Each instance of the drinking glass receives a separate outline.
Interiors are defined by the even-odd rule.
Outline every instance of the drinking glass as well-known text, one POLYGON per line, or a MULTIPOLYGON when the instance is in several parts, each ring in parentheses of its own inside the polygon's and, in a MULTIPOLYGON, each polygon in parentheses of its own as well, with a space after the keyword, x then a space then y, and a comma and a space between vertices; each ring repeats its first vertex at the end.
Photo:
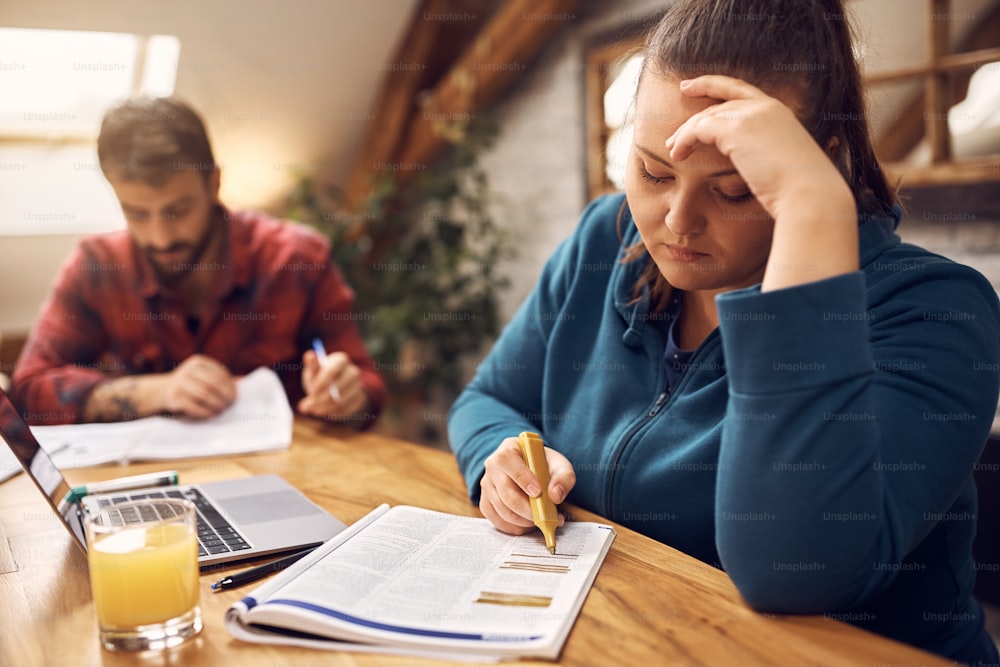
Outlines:
POLYGON ((196 509, 190 501, 179 499, 147 499, 105 507, 84 517, 90 578, 102 645, 108 650, 119 651, 161 649, 175 646, 200 632, 202 625, 199 603, 199 577, 196 509))

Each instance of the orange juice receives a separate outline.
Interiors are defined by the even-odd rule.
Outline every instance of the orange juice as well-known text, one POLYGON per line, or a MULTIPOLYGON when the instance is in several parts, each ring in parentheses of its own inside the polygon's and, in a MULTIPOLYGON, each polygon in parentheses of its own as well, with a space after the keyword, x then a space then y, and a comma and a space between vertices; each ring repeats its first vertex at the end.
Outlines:
POLYGON ((197 606, 199 601, 199 574, 195 536, 191 526, 184 524, 165 524, 127 528, 94 538, 88 553, 92 591, 100 626, 127 628, 163 622, 183 615, 197 606))

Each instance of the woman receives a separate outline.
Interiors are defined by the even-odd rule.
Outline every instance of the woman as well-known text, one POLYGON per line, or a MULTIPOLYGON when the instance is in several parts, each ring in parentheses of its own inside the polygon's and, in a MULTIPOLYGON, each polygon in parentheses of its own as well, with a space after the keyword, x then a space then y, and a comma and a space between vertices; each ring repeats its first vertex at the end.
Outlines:
POLYGON ((678 0, 648 39, 635 102, 635 132, 627 169, 625 196, 602 197, 588 207, 575 234, 551 257, 534 289, 449 414, 450 439, 474 500, 497 528, 514 535, 533 529, 528 497, 547 492, 555 503, 568 500, 726 569, 751 607, 775 613, 825 613, 957 660, 988 662, 998 660, 971 592, 975 574, 971 551, 977 500, 971 474, 986 438, 997 399, 1000 329, 997 294, 976 271, 899 241, 897 202, 873 155, 843 2, 832 0, 678 0), (539 431, 546 441, 552 483, 542 490, 518 453, 515 437, 521 430, 539 431))

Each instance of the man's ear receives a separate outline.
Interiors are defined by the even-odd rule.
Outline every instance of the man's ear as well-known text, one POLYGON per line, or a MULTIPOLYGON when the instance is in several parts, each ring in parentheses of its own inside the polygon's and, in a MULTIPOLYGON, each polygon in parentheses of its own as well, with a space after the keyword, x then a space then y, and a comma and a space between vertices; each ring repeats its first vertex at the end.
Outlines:
POLYGON ((210 175, 209 174, 208 183, 209 193, 214 203, 219 203, 219 195, 221 180, 221 173, 220 169, 217 165, 210 175))

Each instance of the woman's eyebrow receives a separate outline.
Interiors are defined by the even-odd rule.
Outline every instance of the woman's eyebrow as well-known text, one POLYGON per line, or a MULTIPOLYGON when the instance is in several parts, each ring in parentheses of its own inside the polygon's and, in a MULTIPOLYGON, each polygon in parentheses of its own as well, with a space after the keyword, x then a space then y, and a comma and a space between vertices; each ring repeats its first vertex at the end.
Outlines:
MULTIPOLYGON (((667 160, 655 154, 652 150, 636 144, 635 149, 646 157, 659 163, 670 169, 675 169, 674 165, 667 160)), ((708 178, 716 178, 734 175, 738 175, 738 171, 734 168, 728 168, 707 175, 708 178)))
POLYGON ((651 150, 636 144, 635 146, 636 150, 651 159, 669 168, 674 169, 673 165, 668 161, 657 155, 651 150))

